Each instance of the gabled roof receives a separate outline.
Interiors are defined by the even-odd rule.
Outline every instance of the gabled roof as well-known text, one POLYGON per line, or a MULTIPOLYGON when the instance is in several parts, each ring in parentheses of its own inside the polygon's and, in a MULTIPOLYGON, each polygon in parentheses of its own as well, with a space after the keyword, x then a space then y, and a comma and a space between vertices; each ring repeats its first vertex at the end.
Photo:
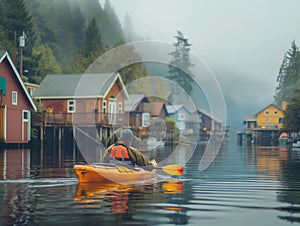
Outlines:
POLYGON ((155 116, 161 115, 160 114, 163 109, 164 110, 166 111, 166 108, 164 102, 152 102, 150 103, 151 105, 151 114, 155 116))
POLYGON ((124 111, 127 112, 135 110, 137 108, 138 104, 140 104, 146 96, 143 94, 132 94, 134 95, 129 95, 129 100, 126 100, 124 103, 124 111))
POLYGON ((39 87, 33 94, 34 98, 45 99, 61 99, 78 97, 79 98, 91 98, 106 97, 109 91, 118 78, 121 86, 128 100, 128 95, 127 91, 119 74, 117 73, 96 73, 94 74, 51 74, 46 76, 39 86, 39 87))
POLYGON ((168 114, 173 114, 178 111, 182 108, 184 108, 186 112, 191 113, 184 105, 166 105, 166 107, 168 114))
POLYGON ((273 103, 272 103, 268 105, 255 114, 256 117, 259 113, 260 113, 264 111, 268 108, 272 106, 273 106, 279 110, 282 111, 282 108, 277 105, 273 103))
POLYGON ((32 99, 27 91, 27 90, 19 74, 19 73, 11 59, 7 51, 0 51, 0 62, 1 64, 6 57, 8 61, 13 70, 14 73, 13 73, 16 77, 18 81, 21 86, 21 87, 24 92, 26 97, 34 110, 36 111, 37 109, 32 99))
POLYGON ((224 123, 222 120, 213 115, 209 112, 203 109, 197 109, 197 113, 200 114, 201 114, 211 119, 212 120, 213 120, 218 123, 224 123))

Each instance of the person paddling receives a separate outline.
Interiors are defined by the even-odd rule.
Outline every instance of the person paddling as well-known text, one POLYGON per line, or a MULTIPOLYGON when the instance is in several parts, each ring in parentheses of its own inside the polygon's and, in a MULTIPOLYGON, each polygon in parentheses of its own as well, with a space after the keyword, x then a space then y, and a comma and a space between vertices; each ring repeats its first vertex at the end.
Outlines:
POLYGON ((155 160, 150 161, 139 151, 136 148, 132 147, 133 137, 133 132, 129 129, 123 129, 120 137, 116 143, 107 148, 106 152, 104 154, 103 158, 103 162, 109 163, 113 163, 118 164, 118 162, 124 164, 124 163, 129 165, 136 166, 156 166, 157 164, 155 160))

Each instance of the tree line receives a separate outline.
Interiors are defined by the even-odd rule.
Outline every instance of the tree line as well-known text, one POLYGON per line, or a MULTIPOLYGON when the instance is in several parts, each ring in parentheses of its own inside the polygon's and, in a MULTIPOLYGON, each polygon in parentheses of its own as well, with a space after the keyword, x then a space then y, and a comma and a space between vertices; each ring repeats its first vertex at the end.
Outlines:
MULTIPOLYGON (((82 73, 98 57, 107 51, 126 42, 122 28, 118 18, 113 8, 108 0, 102 6, 98 0, 46 0, 0 0, 0 50, 7 50, 12 57, 15 64, 18 68, 20 61, 19 37, 24 33, 26 36, 26 43, 23 49, 23 75, 27 78, 29 82, 40 83, 47 74, 76 73, 82 73)), ((135 66, 130 71, 134 74, 135 66)), ((130 50, 134 56, 134 50, 130 50)))
MULTIPOLYGON (((86 72, 94 61, 103 54, 116 47, 122 46, 122 48, 115 48, 106 60, 105 65, 100 64, 94 65, 93 71, 113 72, 110 69, 115 65, 123 65, 119 72, 125 84, 127 84, 139 78, 148 76, 149 72, 146 64, 140 63, 136 63, 128 66, 123 64, 127 62, 139 62, 140 57, 134 49, 122 44, 132 41, 137 40, 138 36, 134 31, 129 15, 126 15, 123 29, 109 0, 102 5, 96 0, 0 0, 0 50, 7 50, 12 57, 17 69, 20 64, 20 57, 19 38, 22 34, 26 35, 25 46, 22 50, 23 54, 23 72, 22 70, 23 79, 29 82, 39 84, 47 74, 74 74, 86 72), (120 59, 120 56, 126 57, 126 59, 120 59)), ((171 59, 168 69, 168 78, 181 86, 189 94, 191 95, 193 80, 189 69, 194 65, 190 62, 189 55, 191 44, 179 30, 175 36, 174 51, 170 53, 171 59)), ((171 93, 176 94, 176 89, 171 93)), ((169 101, 172 101, 172 95, 169 101)))
POLYGON ((290 48, 285 54, 281 65, 279 71, 277 78, 277 86, 275 92, 275 99, 276 103, 280 106, 282 102, 286 102, 287 106, 284 112, 284 116, 283 129, 287 131, 294 132, 300 132, 300 52, 299 48, 296 44, 295 39, 291 44, 290 48))

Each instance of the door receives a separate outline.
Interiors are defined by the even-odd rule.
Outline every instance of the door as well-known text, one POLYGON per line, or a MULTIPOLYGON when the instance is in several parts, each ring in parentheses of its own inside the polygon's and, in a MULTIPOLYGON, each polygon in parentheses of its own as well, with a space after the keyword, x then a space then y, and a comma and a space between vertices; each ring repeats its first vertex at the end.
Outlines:
POLYGON ((109 119, 109 124, 115 124, 116 118, 116 105, 115 101, 110 101, 109 104, 109 114, 108 121, 109 119))
POLYGON ((30 125, 31 124, 30 121, 31 117, 30 116, 30 111, 26 110, 23 110, 22 115, 22 141, 26 142, 30 141, 30 132, 31 134, 30 128, 31 130, 30 125))
POLYGON ((3 141, 7 140, 6 139, 6 111, 5 106, 1 105, 0 106, 0 142, 3 141))

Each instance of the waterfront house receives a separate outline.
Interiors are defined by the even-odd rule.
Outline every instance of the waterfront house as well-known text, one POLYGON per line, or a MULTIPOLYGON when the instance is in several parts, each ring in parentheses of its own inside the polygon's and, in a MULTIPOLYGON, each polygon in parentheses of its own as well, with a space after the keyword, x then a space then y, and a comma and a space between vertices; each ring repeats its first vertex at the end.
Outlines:
POLYGON ((211 114, 211 113, 203 109, 197 109, 196 112, 197 116, 198 114, 199 122, 198 127, 200 131, 199 132, 199 136, 200 140, 208 140, 212 132, 217 132, 223 129, 223 122, 219 119, 211 114))
POLYGON ((31 110, 36 111, 36 107, 34 103, 26 89, 24 84, 16 68, 7 52, 0 51, 0 142, 7 144, 25 144, 30 141, 31 133, 31 110))
POLYGON ((33 92, 38 88, 38 84, 36 84, 28 82, 24 82, 25 87, 27 90, 30 96, 32 96, 33 92))
MULTIPOLYGON (((252 115, 244 116, 244 120, 245 128, 246 131, 250 131, 254 129, 268 129, 272 130, 273 129, 278 130, 276 129, 281 129, 283 124, 282 124, 284 116, 282 108, 274 104, 269 104, 254 115, 252 115)), ((285 106, 284 102, 282 106, 285 106)))
POLYGON ((38 102, 43 110, 45 115, 42 122, 46 125, 71 124, 78 124, 87 125, 91 124, 104 125, 114 125, 118 123, 123 123, 124 111, 124 101, 128 99, 128 94, 120 75, 117 73, 101 73, 97 74, 73 74, 47 75, 33 94, 33 96, 38 102))
POLYGON ((169 117, 173 118, 176 124, 176 128, 177 127, 180 134, 183 133, 184 133, 185 130, 192 129, 193 131, 195 124, 194 120, 192 118, 192 114, 187 108, 182 105, 167 105, 166 107, 169 117))
MULTIPOLYGON (((263 146, 276 145, 278 144, 278 137, 281 129, 283 125, 283 120, 284 116, 283 112, 283 108, 282 108, 274 104, 270 104, 265 107, 252 116, 245 116, 244 119, 245 128, 245 132, 239 134, 245 139, 240 139, 239 143, 242 144, 243 142, 247 144, 254 144, 263 146)), ((286 105, 283 103, 283 107, 286 105)))
POLYGON ((151 111, 148 98, 143 94, 135 94, 133 95, 129 95, 129 99, 125 101, 124 106, 125 115, 125 119, 130 127, 134 127, 136 128, 140 127, 144 128, 149 126, 150 121, 150 117, 151 111))
POLYGON ((197 111, 198 117, 202 119, 201 121, 202 127, 201 125, 201 129, 209 131, 216 130, 214 131, 221 130, 222 130, 223 122, 219 119, 207 111, 203 109, 197 109, 197 111))
POLYGON ((283 123, 282 125, 284 115, 283 114, 283 110, 278 106, 274 104, 271 104, 265 107, 257 113, 256 114, 256 120, 257 128, 270 129, 278 129, 282 128, 283 123))

